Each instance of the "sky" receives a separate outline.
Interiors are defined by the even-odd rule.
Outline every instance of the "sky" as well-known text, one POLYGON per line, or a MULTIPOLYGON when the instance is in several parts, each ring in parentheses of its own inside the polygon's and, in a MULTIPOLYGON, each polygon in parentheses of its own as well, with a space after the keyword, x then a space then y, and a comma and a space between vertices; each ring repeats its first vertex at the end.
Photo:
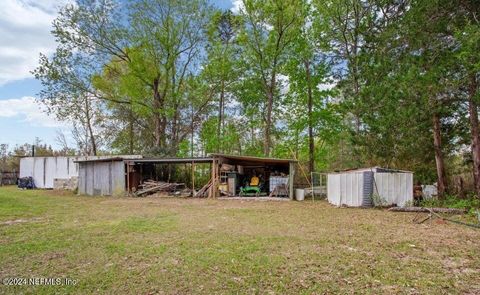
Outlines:
MULTIPOLYGON (((57 120, 45 112, 45 108, 35 100, 41 89, 41 84, 29 73, 38 66, 39 53, 50 55, 55 51, 55 41, 50 32, 59 7, 69 0, 1 0, 0 5, 0 136, 0 144, 7 143, 11 149, 16 145, 34 142, 36 137, 40 138, 43 142, 58 148, 56 140, 57 135, 60 131, 68 137, 70 128, 68 124, 57 120)), ((218 8, 237 10, 240 0, 211 0, 218 8)))

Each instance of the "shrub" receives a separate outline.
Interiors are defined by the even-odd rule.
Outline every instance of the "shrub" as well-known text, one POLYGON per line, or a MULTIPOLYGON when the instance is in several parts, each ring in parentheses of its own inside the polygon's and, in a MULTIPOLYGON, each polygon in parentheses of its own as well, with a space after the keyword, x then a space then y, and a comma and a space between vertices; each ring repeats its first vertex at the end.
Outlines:
POLYGON ((372 194, 371 197, 373 204, 374 207, 383 207, 387 205, 389 203, 384 198, 377 194, 372 194))

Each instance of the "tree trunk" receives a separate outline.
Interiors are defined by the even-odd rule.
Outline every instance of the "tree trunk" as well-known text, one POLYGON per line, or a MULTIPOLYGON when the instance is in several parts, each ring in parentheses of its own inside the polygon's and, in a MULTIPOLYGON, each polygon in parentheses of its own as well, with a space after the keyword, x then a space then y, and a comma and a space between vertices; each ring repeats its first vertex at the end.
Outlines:
POLYGON ((91 122, 90 105, 88 97, 85 97, 86 110, 85 115, 86 113, 86 120, 88 131, 89 134, 88 134, 90 141, 92 149, 92 153, 95 157, 97 154, 97 146, 95 137, 93 133, 92 123, 91 122))
POLYGON ((178 136, 179 131, 178 130, 178 123, 180 114, 178 109, 179 107, 177 103, 175 103, 174 108, 174 116, 172 122, 172 135, 171 140, 169 143, 170 149, 169 147, 168 155, 173 157, 177 156, 178 147, 179 143, 178 136))
POLYGON ((133 153, 134 147, 134 120, 133 107, 134 106, 130 105, 129 112, 129 152, 132 156, 133 153))
POLYGON ((220 147, 222 142, 221 138, 223 131, 224 110, 225 89, 225 82, 222 78, 221 84, 221 88, 219 104, 219 114, 217 130, 217 152, 221 152, 222 150, 220 147))
POLYGON ((480 197, 480 136, 478 114, 478 107, 475 98, 478 86, 475 74, 470 75, 469 96, 468 107, 469 111, 470 123, 472 146, 473 169, 474 177, 475 191, 478 197, 480 197))
POLYGON ((193 159, 194 153, 194 114, 193 105, 191 105, 191 122, 190 127, 191 131, 190 146, 191 152, 190 150, 190 155, 193 159))
POLYGON ((161 118, 159 110, 161 109, 160 102, 161 100, 158 85, 159 87, 159 81, 156 77, 153 82, 153 90, 154 100, 153 105, 154 109, 153 113, 154 119, 154 125, 155 148, 159 148, 161 144, 161 118))
POLYGON ((271 125, 272 121, 271 119, 272 115, 273 103, 273 93, 269 90, 267 97, 267 112, 265 124, 266 124, 265 128, 264 149, 264 154, 267 158, 268 157, 270 156, 270 152, 271 146, 270 147, 271 139, 271 125))
POLYGON ((154 128, 155 147, 160 148, 164 146, 165 141, 166 119, 164 115, 162 115, 162 111, 164 102, 164 97, 161 95, 159 87, 159 78, 155 78, 153 82, 153 91, 154 99, 153 108, 154 108, 153 112, 155 129, 154 128))
POLYGON ((276 83, 276 77, 275 70, 272 74, 270 85, 268 86, 267 95, 267 111, 265 131, 264 154, 267 158, 268 157, 270 156, 271 144, 271 134, 272 116, 273 106, 274 94, 276 83))
POLYGON ((310 173, 314 172, 315 162, 314 156, 315 148, 314 144, 313 125, 312 111, 313 107, 313 101, 311 84, 311 80, 310 65, 309 61, 304 61, 305 67, 307 83, 308 106, 308 125, 309 147, 309 169, 310 173))
POLYGON ((435 155, 436 166, 437 174, 437 183, 438 197, 443 198, 447 188, 446 183, 446 179, 444 161, 442 151, 441 136, 441 132, 440 119, 437 113, 435 113, 432 118, 433 124, 434 149, 435 155))

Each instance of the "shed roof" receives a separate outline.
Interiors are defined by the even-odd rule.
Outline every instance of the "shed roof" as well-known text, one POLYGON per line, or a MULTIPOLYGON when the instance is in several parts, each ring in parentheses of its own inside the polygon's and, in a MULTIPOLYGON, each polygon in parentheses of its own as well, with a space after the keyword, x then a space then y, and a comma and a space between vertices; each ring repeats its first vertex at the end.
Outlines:
POLYGON ((191 157, 189 158, 152 158, 132 159, 126 160, 126 162, 131 163, 146 163, 165 164, 175 164, 190 163, 194 162, 195 163, 209 163, 213 161, 213 157, 191 157))
POLYGON ((178 158, 153 158, 131 159, 125 159, 126 162, 133 164, 147 163, 164 164, 169 164, 196 163, 208 163, 212 162, 216 158, 222 158, 234 161, 243 162, 262 164, 287 164, 291 162, 296 162, 295 160, 291 159, 267 158, 261 157, 246 156, 232 155, 217 153, 213 153, 206 157, 200 157, 178 158))
POLYGON ((126 156, 110 156, 112 157, 107 157, 91 158, 87 158, 74 160, 75 163, 97 162, 104 162, 121 161, 135 159, 139 158, 137 157, 139 156, 134 156, 130 157, 126 156))
POLYGON ((232 155, 217 153, 211 153, 213 154, 209 154, 213 157, 220 157, 233 160, 242 161, 261 163, 272 164, 287 164, 291 162, 297 162, 296 160, 292 159, 271 158, 263 157, 248 156, 232 155))
POLYGON ((330 173, 355 173, 366 172, 373 171, 371 172, 396 173, 413 173, 412 171, 402 170, 390 168, 385 168, 377 166, 373 166, 375 167, 356 168, 341 170, 336 170, 330 173))

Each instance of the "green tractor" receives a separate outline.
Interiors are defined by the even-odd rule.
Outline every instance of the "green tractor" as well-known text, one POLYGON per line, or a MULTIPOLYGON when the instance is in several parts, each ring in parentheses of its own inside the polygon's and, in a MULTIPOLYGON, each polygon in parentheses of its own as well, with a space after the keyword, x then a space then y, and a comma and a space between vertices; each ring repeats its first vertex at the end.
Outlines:
POLYGON ((257 197, 260 196, 261 191, 261 187, 259 186, 254 186, 246 185, 248 186, 244 186, 240 187, 240 191, 239 195, 242 196, 253 196, 257 197))
POLYGON ((259 178, 254 174, 255 175, 251 178, 250 182, 247 181, 244 186, 240 187, 240 191, 239 195, 242 196, 253 196, 257 197, 260 196, 262 189, 263 184, 261 183, 259 178))

